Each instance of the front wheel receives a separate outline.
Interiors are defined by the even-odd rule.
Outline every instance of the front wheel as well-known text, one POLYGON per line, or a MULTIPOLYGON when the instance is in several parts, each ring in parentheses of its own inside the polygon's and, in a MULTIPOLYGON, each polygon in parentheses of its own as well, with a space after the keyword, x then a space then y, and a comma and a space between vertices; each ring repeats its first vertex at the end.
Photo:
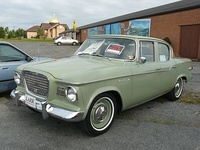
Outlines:
POLYGON ((114 119, 116 112, 116 101, 114 97, 110 94, 101 94, 95 98, 90 107, 87 115, 85 119, 82 123, 85 130, 89 135, 93 136, 97 136, 106 132, 110 127, 114 119))
POLYGON ((179 99, 180 95, 181 96, 183 89, 183 87, 184 83, 182 78, 179 78, 176 83, 173 89, 168 93, 167 94, 167 98, 172 101, 174 101, 178 99, 179 99))

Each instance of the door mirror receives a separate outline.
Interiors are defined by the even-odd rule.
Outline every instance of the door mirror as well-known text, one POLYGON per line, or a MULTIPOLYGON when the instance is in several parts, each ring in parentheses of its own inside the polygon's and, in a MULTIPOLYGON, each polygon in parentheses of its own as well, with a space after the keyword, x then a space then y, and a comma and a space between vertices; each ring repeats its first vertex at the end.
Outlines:
POLYGON ((28 56, 27 59, 28 63, 29 62, 33 60, 32 58, 28 56))

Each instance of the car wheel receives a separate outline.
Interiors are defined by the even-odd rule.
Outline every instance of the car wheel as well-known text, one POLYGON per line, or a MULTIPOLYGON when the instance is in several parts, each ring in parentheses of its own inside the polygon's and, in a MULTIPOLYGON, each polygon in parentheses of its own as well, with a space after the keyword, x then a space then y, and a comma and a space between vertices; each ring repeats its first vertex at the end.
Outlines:
POLYGON ((84 121, 83 122, 83 126, 85 130, 89 135, 93 136, 97 136, 106 132, 110 127, 114 119, 116 112, 116 101, 114 97, 112 95, 108 94, 102 94, 95 98, 92 104, 91 105, 87 115, 84 121))
POLYGON ((57 45, 60 46, 61 44, 61 42, 58 42, 57 45))
POLYGON ((75 46, 77 44, 74 42, 73 41, 72 46, 75 46))
POLYGON ((178 99, 179 99, 180 95, 181 96, 183 89, 183 87, 184 83, 182 78, 179 78, 176 83, 173 89, 167 94, 167 98, 172 101, 174 101, 178 99))

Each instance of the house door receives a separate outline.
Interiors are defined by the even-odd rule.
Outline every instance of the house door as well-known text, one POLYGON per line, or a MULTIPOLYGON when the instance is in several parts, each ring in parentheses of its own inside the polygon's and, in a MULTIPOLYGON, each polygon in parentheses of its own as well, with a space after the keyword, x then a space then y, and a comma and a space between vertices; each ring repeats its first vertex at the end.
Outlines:
POLYGON ((181 26, 180 41, 180 55, 181 57, 185 57, 193 59, 200 59, 200 25, 189 25, 187 26, 181 26))

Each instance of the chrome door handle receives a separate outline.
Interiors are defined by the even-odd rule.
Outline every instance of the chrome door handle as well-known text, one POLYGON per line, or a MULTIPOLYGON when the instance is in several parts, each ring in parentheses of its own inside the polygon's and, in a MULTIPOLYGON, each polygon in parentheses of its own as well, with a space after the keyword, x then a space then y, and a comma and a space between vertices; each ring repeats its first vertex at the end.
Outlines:
POLYGON ((9 70, 9 67, 2 67, 1 70, 9 70))

